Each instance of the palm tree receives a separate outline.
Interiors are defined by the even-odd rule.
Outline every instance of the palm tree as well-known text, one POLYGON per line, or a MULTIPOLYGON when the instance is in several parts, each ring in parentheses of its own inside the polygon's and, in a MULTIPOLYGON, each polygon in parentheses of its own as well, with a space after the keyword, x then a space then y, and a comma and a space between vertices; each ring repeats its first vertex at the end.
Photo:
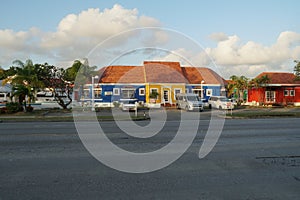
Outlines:
POLYGON ((39 78, 37 71, 38 70, 38 66, 37 65, 33 65, 33 63, 29 58, 24 64, 21 60, 16 60, 12 63, 18 66, 16 68, 16 72, 15 76, 11 77, 11 82, 13 85, 17 85, 20 89, 20 85, 24 85, 29 91, 30 94, 32 89, 33 93, 33 94, 28 96, 28 102, 31 103, 37 91, 37 89, 42 88, 43 88, 44 84, 43 83, 39 78))
POLYGON ((248 87, 248 78, 247 78, 244 76, 238 76, 234 75, 230 77, 231 81, 228 85, 227 87, 230 94, 231 95, 235 95, 235 98, 237 98, 238 103, 243 102, 244 100, 243 96, 244 92, 248 87))
MULTIPOLYGON (((15 85, 12 89, 13 89, 12 97, 16 96, 18 98, 18 102, 21 108, 22 106, 23 108, 23 102, 24 104, 24 108, 26 112, 28 108, 26 104, 26 97, 29 97, 27 98, 32 99, 33 97, 33 93, 31 92, 31 88, 26 86, 22 84, 17 84, 19 85, 15 85)), ((31 107, 30 105, 30 101, 28 101, 29 103, 29 107, 31 107)))

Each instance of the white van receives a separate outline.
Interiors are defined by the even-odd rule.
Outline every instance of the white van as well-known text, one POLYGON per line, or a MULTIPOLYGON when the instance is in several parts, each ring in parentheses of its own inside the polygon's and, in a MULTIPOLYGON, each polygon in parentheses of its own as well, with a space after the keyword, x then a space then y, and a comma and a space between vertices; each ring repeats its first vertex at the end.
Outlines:
POLYGON ((211 96, 208 101, 209 105, 209 108, 226 109, 233 109, 234 107, 233 103, 226 97, 224 96, 211 96))
POLYGON ((176 95, 176 107, 179 109, 184 109, 188 111, 197 110, 201 112, 203 111, 203 103, 199 97, 198 95, 191 93, 179 93, 177 94, 176 95))

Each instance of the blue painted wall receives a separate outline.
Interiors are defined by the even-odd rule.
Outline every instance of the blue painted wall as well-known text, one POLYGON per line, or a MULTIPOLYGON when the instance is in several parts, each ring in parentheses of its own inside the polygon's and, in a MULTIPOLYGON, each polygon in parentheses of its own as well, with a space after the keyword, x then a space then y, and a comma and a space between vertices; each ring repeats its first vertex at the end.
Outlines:
POLYGON ((145 95, 141 95, 139 94, 139 90, 140 88, 144 88, 145 91, 145 86, 143 85, 107 85, 103 84, 101 85, 102 89, 102 93, 101 98, 102 96, 102 100, 101 102, 109 103, 110 102, 118 101, 120 102, 122 98, 122 88, 128 88, 132 89, 132 87, 135 91, 134 95, 134 99, 137 99, 137 101, 144 101, 145 103, 145 95), (118 88, 120 93, 118 94, 120 95, 114 95, 113 92, 114 88, 118 88), (112 94, 110 95, 104 95, 108 93, 112 94))
MULTIPOLYGON (((220 96, 221 94, 221 86, 213 86, 203 85, 202 87, 204 91, 203 92, 204 99, 208 100, 210 96, 220 96), (212 95, 208 96, 207 91, 209 89, 213 90, 212 91, 212 95)), ((199 89, 200 85, 194 86, 196 85, 186 85, 186 89, 187 89, 189 93, 192 93, 192 90, 195 88, 199 89)))

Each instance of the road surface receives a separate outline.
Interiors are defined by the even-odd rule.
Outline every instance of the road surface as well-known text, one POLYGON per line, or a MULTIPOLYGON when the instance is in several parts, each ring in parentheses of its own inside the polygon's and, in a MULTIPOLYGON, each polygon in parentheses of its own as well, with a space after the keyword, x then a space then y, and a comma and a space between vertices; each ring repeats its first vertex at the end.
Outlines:
MULTIPOLYGON (((191 146, 181 157, 168 167, 151 173, 137 174, 124 173, 105 166, 90 155, 81 142, 75 128, 74 123, 68 122, 56 122, 0 123, 0 199, 101 199, 206 199, 210 200, 219 199, 242 199, 246 200, 263 199, 300 199, 300 120, 295 118, 275 118, 273 119, 250 119, 226 120, 222 134, 218 142, 210 154, 201 160, 197 157, 209 123, 208 119, 202 121, 196 137, 191 146)), ((163 131, 156 136, 138 141, 126 135, 122 135, 114 122, 101 122, 113 142, 123 148, 127 148, 137 152, 154 150, 161 147, 171 138, 179 122, 174 119, 165 124, 163 131)))

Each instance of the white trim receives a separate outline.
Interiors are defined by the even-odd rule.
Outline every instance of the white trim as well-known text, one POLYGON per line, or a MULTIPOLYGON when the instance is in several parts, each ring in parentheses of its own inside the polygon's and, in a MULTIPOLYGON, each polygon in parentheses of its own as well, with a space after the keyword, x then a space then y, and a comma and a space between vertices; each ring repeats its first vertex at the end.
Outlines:
POLYGON ((206 89, 206 91, 205 95, 208 96, 213 96, 213 89, 209 88, 210 89, 206 89), (209 95, 209 93, 210 93, 210 94, 209 95))
POLYGON ((285 89, 284 92, 284 96, 289 96, 290 93, 288 89, 285 89), (287 93, 286 94, 286 92, 287 92, 287 93))
POLYGON ((284 86, 300 86, 300 84, 261 84, 260 87, 273 86, 279 86, 277 87, 284 86))
POLYGON ((139 96, 145 96, 146 95, 145 92, 146 94, 145 88, 139 88, 139 96), (140 92, 143 91, 143 94, 140 92))
MULTIPOLYGON (((202 86, 222 86, 226 84, 224 84, 202 84, 202 86)), ((201 84, 186 84, 186 86, 201 86, 201 84)))
POLYGON ((113 88, 113 95, 116 96, 120 96, 120 88, 113 88), (117 92, 116 93, 116 91, 117 91, 117 92))
POLYGON ((290 96, 295 96, 295 90, 290 90, 289 93, 290 96), (292 95, 292 93, 293 93, 293 94, 292 95))
POLYGON ((182 93, 182 88, 175 88, 173 89, 174 99, 176 99, 176 92, 174 91, 179 90, 179 93, 182 93))

